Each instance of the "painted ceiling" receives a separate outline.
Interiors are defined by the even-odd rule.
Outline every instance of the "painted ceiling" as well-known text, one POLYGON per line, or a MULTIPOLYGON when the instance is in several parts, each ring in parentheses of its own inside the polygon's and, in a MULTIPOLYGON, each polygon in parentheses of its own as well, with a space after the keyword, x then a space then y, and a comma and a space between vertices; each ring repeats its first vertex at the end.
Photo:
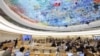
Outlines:
POLYGON ((18 14, 25 19, 29 19, 27 20, 31 19, 35 25, 36 24, 39 25, 39 24, 44 26, 59 27, 66 27, 74 25, 87 24, 88 24, 94 21, 100 20, 100 0, 8 0, 10 4, 9 7, 18 14))
POLYGON ((19 26, 26 29, 38 31, 59 32, 71 32, 86 31, 98 29, 100 29, 100 0, 0 0, 0 7, 1 9, 7 17, 4 16, 5 19, 13 24, 17 26, 19 26))

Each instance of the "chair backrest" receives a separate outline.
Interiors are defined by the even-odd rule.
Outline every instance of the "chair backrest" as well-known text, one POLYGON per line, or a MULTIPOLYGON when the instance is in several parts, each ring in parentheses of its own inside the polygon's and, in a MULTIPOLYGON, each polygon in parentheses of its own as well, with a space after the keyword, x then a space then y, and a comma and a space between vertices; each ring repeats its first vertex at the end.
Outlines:
POLYGON ((60 56, 67 56, 66 52, 61 52, 57 54, 60 56))
POLYGON ((50 56, 56 56, 56 54, 54 53, 50 53, 50 56))
POLYGON ((95 56, 91 53, 87 53, 86 56, 95 56))
POLYGON ((40 53, 40 55, 38 56, 45 56, 45 54, 44 53, 40 53))
POLYGON ((35 56, 34 53, 35 52, 30 52, 30 56, 35 56))
POLYGON ((62 56, 67 56, 67 54, 66 53, 62 53, 62 56))

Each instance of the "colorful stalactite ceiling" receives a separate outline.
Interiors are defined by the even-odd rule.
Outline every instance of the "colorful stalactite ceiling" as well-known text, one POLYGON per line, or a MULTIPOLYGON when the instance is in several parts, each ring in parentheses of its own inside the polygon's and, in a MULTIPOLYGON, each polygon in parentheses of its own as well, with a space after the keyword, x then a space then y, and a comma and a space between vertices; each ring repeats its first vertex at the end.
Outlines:
POLYGON ((40 23, 46 26, 50 26, 55 27, 53 26, 58 27, 63 27, 61 26, 66 27, 72 25, 86 24, 90 24, 88 23, 98 20, 100 20, 100 0, 9 0, 12 5, 11 7, 14 8, 16 7, 18 9, 15 9, 20 11, 20 13, 21 13, 28 17, 34 21, 34 23, 40 23))

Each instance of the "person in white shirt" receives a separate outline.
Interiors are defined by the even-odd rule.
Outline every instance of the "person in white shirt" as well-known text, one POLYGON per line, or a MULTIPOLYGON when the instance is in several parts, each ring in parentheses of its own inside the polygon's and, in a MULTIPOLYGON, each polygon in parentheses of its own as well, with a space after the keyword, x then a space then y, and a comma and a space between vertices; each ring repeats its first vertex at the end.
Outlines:
POLYGON ((83 52, 78 52, 76 53, 80 56, 85 56, 83 52))
POLYGON ((69 56, 73 56, 72 50, 68 50, 70 51, 66 54, 69 56))
POLYGON ((21 47, 20 50, 15 53, 15 56, 24 56, 24 53, 23 52, 25 48, 23 47, 21 47))

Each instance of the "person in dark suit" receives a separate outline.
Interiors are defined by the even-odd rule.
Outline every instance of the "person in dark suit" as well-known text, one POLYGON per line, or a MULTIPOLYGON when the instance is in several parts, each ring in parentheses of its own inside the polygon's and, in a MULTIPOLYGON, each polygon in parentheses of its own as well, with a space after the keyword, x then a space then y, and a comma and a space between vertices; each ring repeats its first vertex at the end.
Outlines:
POLYGON ((15 41, 15 43, 14 47, 16 47, 18 42, 17 38, 15 41))
POLYGON ((52 47, 56 47, 56 43, 54 41, 52 44, 52 47))

